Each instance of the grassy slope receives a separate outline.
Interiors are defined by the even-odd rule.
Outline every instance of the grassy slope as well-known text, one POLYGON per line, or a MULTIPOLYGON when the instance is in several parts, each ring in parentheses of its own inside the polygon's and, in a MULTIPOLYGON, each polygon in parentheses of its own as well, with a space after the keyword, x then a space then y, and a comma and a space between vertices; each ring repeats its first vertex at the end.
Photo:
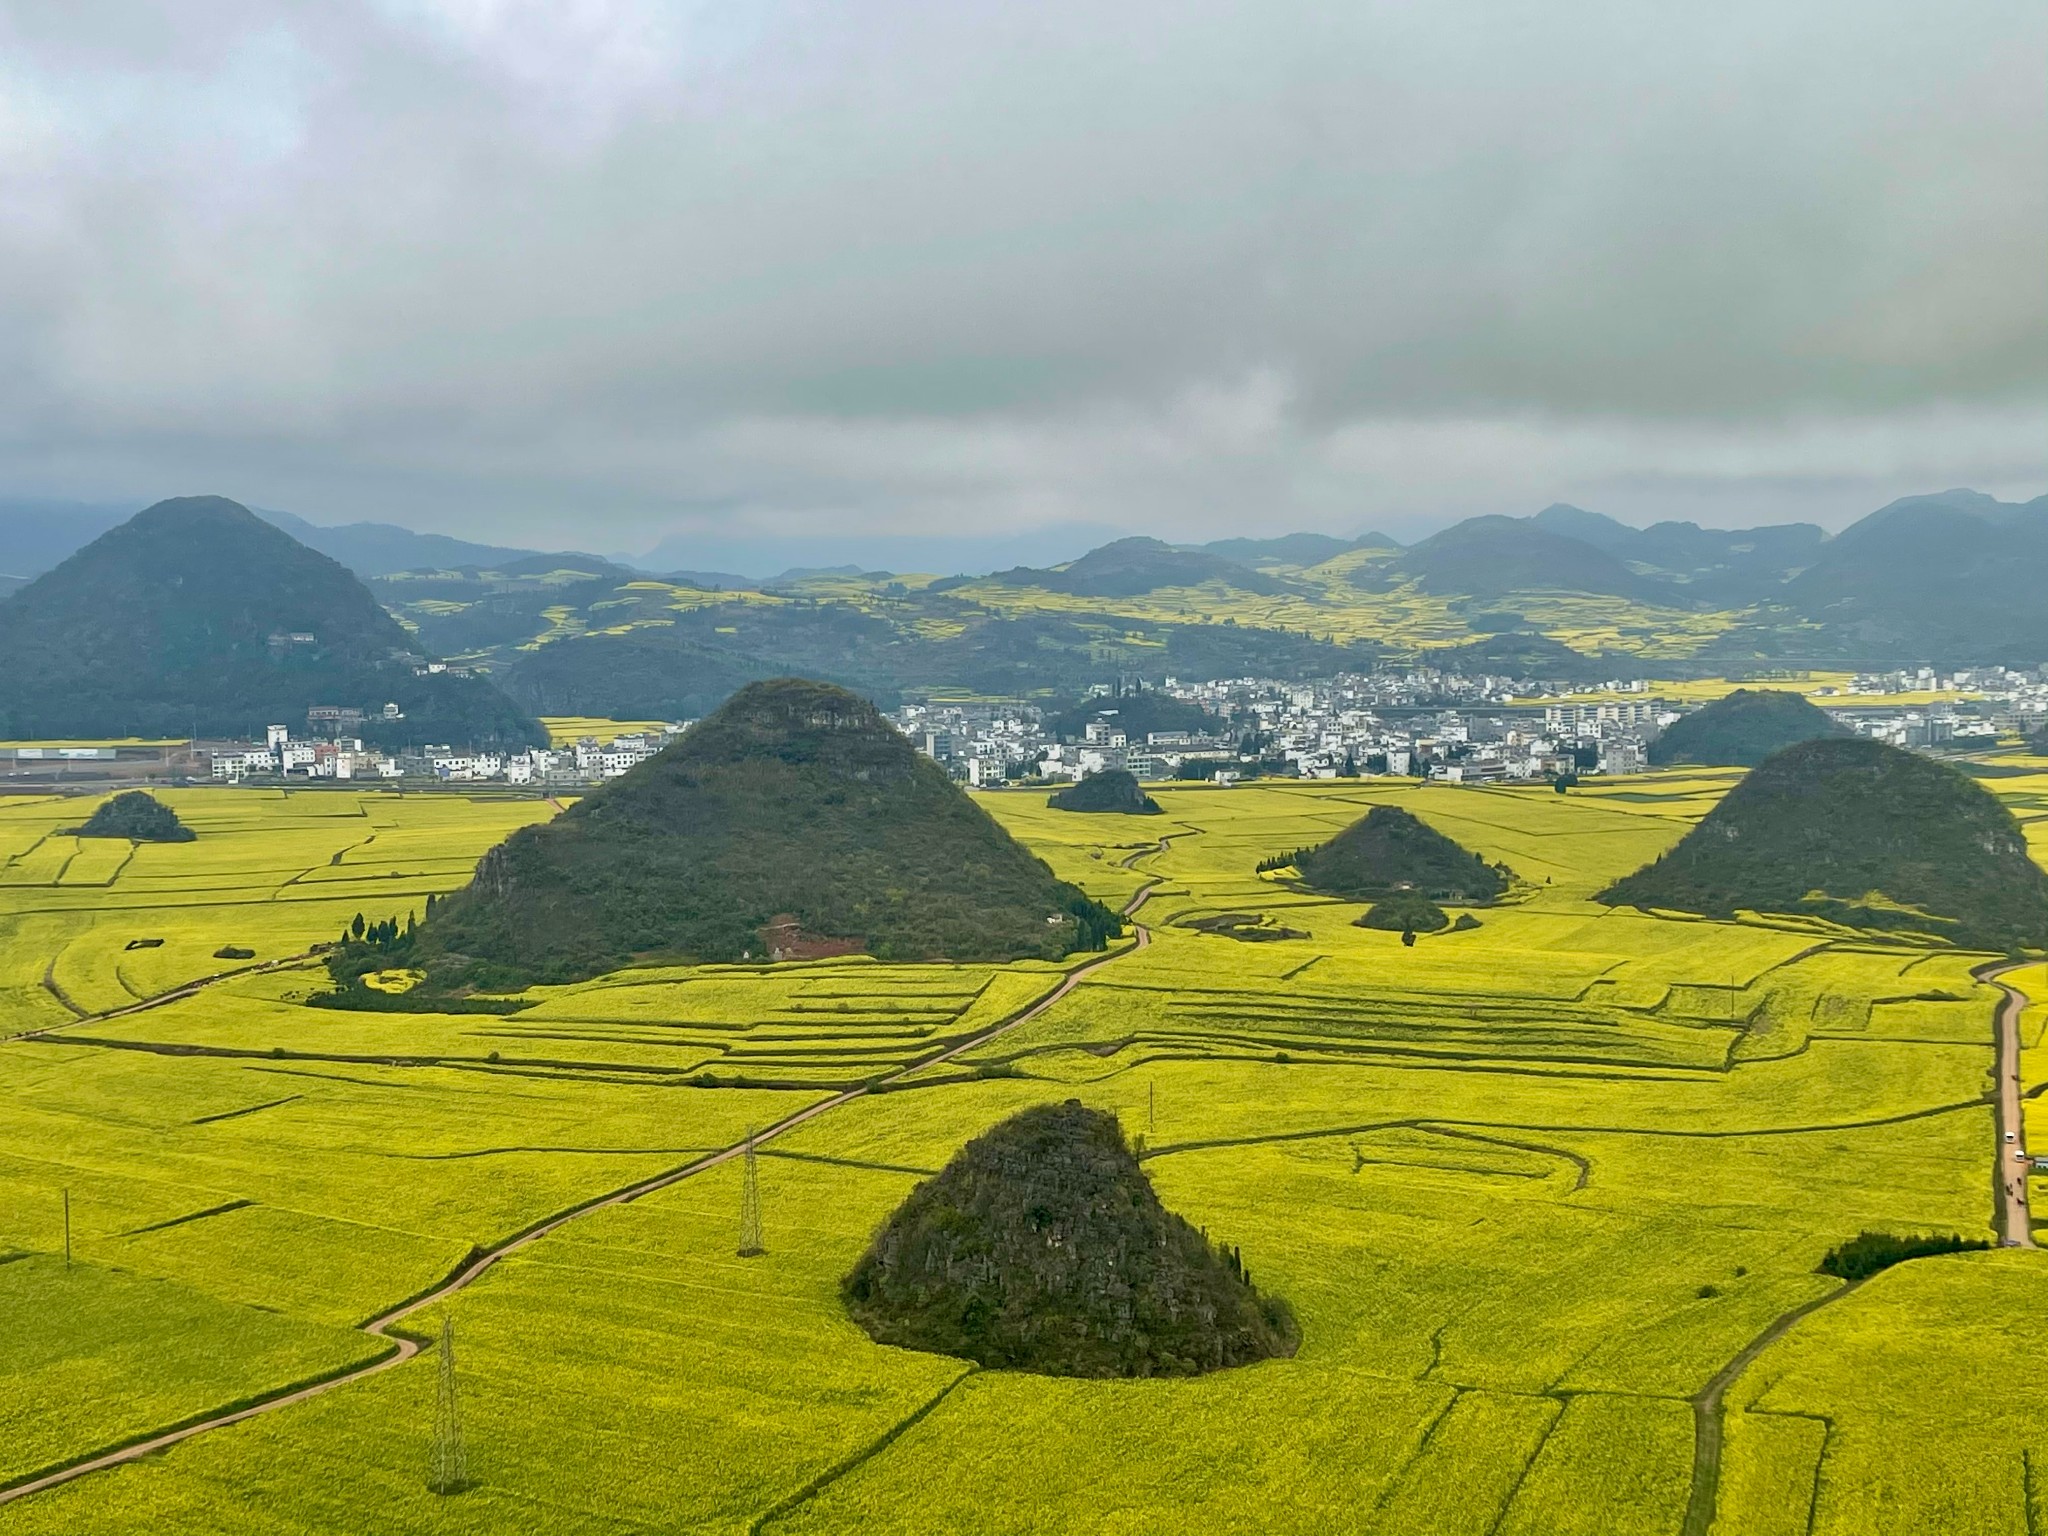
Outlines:
MULTIPOLYGON (((434 1375, 426 1363, 8 1510, 21 1532, 358 1530, 367 1511, 388 1531, 742 1529, 929 1407, 931 1412, 768 1529, 1675 1530, 1690 1450, 1684 1399, 1776 1314, 1826 1290, 1810 1269, 1827 1246, 1864 1224, 1987 1230, 1986 996, 1970 991, 1966 957, 1923 957, 1793 925, 1664 920, 1598 908, 1589 895, 1676 841, 1730 780, 1695 772, 1572 795, 1344 784, 1160 791, 1166 815, 1106 829, 1044 808, 1042 793, 985 797, 997 817, 1105 899, 1155 875, 1154 941, 981 1053, 1021 1072, 863 1099, 768 1147, 761 1163, 769 1257, 738 1261, 736 1168, 570 1226, 455 1300, 476 1492, 450 1504, 423 1493, 434 1375), (1167 1203, 1230 1242, 1303 1320, 1301 1356, 1185 1383, 1034 1382, 875 1347, 837 1311, 837 1281, 918 1176, 1017 1107, 1072 1096, 1118 1113, 1154 1150, 1146 1168, 1167 1203), (1377 803, 1397 803, 1539 887, 1471 933, 1399 941, 1349 926, 1359 907, 1279 890, 1250 869, 1268 850, 1318 841, 1377 803), (1263 910, 1311 938, 1254 946, 1173 926, 1179 916, 1263 910), (1120 857, 1160 833, 1174 846, 1126 871, 1120 857)), ((58 1239, 51 1189, 73 1185, 84 1263, 166 1281, 312 1330, 404 1295, 445 1253, 727 1137, 805 1093, 671 1088, 734 1052, 793 1051, 814 1067, 903 1059, 1049 986, 1050 969, 836 964, 647 974, 562 990, 517 1020, 314 1016, 278 1001, 293 978, 267 977, 93 1033, 305 1053, 282 1062, 15 1045, 0 1097, 0 1243, 49 1252, 58 1239), (121 1232, 235 1197, 258 1206, 131 1239, 121 1232), (458 1056, 440 1068, 317 1059, 405 1050, 458 1056)), ((2025 1528, 2018 1452, 2048 1455, 2048 1351, 2023 1324, 2044 1277, 2034 1255, 1984 1254, 1905 1265, 1805 1323, 1754 1366, 1732 1403, 1722 1508, 1732 1530, 1765 1530, 1821 1487, 1815 1531, 2025 1528)), ((333 898, 293 903, 351 829, 298 816, 303 797, 219 790, 175 802, 202 835, 105 889, 8 891, 12 976, 55 954, 79 987, 113 992, 140 954, 88 942, 97 902, 118 926, 142 904, 232 898, 231 906, 170 908, 210 939, 329 932, 333 898)), ((407 800, 447 819, 411 829, 438 872, 389 884, 416 891, 492 841, 511 806, 407 800)), ((43 1401, 83 1348, 51 1333, 46 1364, 0 1378, 0 1415, 43 1401)), ((38 1431, 82 1448, 110 1437, 109 1414, 85 1408, 38 1431)), ((32 851, 66 808, 20 806, 0 831, 32 851)), ((58 1313, 36 1262, 17 1266, 26 1316, 58 1313)), ((135 1429, 184 1399, 170 1354, 135 1429)), ((227 1363, 255 1378, 292 1367, 255 1351, 227 1363)))

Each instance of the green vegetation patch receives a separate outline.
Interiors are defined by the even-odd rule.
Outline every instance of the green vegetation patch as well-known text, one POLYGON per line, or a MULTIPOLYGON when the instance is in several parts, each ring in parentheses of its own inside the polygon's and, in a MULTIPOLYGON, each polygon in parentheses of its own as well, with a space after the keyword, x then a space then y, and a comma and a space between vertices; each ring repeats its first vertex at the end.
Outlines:
POLYGON ((387 932, 383 945, 344 944, 330 960, 336 979, 347 984, 375 969, 416 968, 427 972, 419 996, 579 980, 650 959, 736 962, 785 950, 822 953, 858 949, 887 960, 1056 958, 1078 949, 1099 948, 1122 930, 1120 918, 1056 877, 886 722, 870 702, 829 684, 785 679, 749 685, 658 756, 587 796, 552 822, 522 829, 484 856, 469 887, 437 902, 415 934, 387 932))
POLYGON ((84 824, 69 830, 69 835, 92 838, 116 838, 142 842, 190 842, 197 835, 182 823, 173 809, 145 791, 131 790, 119 793, 99 805, 84 824))
POLYGON ((1264 863, 1261 869, 1292 865, 1309 888, 1349 899, 1369 899, 1411 890, 1436 899, 1466 902, 1493 900, 1508 888, 1505 866, 1491 865, 1399 806, 1379 805, 1327 843, 1264 863))
POLYGON ((1808 740, 1851 736, 1850 730, 1797 693, 1766 689, 1738 689, 1675 722, 1650 745, 1648 755, 1654 765, 1688 764, 1752 767, 1783 748, 1808 740))
POLYGON ((1399 892, 1377 902, 1356 921, 1356 926, 1378 930, 1408 932, 1436 932, 1451 926, 1451 920, 1441 907, 1418 891, 1399 892))
POLYGON ((1987 1240, 1964 1238, 1954 1233, 1905 1235, 1866 1230, 1855 1237, 1831 1249, 1818 1267, 1819 1272, 1850 1281, 1866 1279, 1896 1264, 1916 1258, 1988 1249, 1991 1245, 1987 1240))
POLYGON ((1160 1203, 1113 1115, 1071 1101, 1024 1110, 967 1144, 937 1177, 919 1185, 881 1230, 843 1285, 850 1312, 879 1342, 1048 1375, 1100 1377, 1187 1376, 1293 1353, 1299 1336, 1286 1304, 1256 1292, 1236 1250, 1221 1250, 1160 1203))
POLYGON ((2024 837, 2012 814, 1988 792, 1949 766, 1872 741, 1853 738, 1808 741, 1783 750, 1749 773, 1686 837, 1658 860, 1600 892, 1599 901, 1728 917, 1741 910, 1816 914, 1868 928, 1937 934, 1961 944, 1997 949, 2048 942, 2048 878, 2029 858, 2024 837))
POLYGON ((1161 806, 1143 791, 1134 775, 1124 769, 1112 769, 1088 775, 1072 786, 1051 796, 1047 804, 1055 809, 1073 812, 1160 815, 1161 806))

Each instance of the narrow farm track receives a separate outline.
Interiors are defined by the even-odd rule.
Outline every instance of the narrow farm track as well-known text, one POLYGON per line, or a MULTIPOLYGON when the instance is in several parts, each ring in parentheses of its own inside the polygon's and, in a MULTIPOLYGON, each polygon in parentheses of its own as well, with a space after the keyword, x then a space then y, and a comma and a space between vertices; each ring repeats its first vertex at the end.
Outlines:
MULTIPOLYGON (((2022 962, 2000 962, 1977 968, 1972 974, 1981 982, 1996 986, 2001 994, 1994 1018, 1995 1061, 1993 1183, 1997 1195, 1996 1222, 2004 1246, 2035 1247, 2027 1201, 2027 1161, 2012 1154, 2025 1152, 2019 1074, 2019 1021, 2031 998, 2002 979, 2022 962), (2009 1131, 2016 1139, 2009 1145, 2005 1138, 2009 1131)), ((1762 1352, 1811 1314, 1852 1294, 1865 1282, 1858 1279, 1783 1313, 1722 1368, 1692 1401, 1695 1421, 1695 1444, 1691 1486, 1680 1536, 1710 1536, 1717 1510, 1725 1414, 1725 1394, 1762 1352)))
MULTIPOLYGON (((846 1089, 784 1117, 743 1141, 699 1157, 679 1167, 592 1198, 550 1216, 490 1248, 478 1251, 436 1286, 368 1321, 360 1331, 394 1346, 376 1358, 315 1381, 294 1384, 225 1412, 210 1415, 0 1488, 0 1505, 159 1453, 193 1438, 305 1401, 401 1365, 421 1353, 428 1341, 401 1329, 407 1319, 470 1286, 502 1260, 591 1212, 624 1205, 735 1160, 752 1144, 756 1147, 924 1068, 953 1060, 1036 1018, 1067 996, 1087 975, 1149 946, 1149 930, 1133 921, 1133 945, 1074 967, 1043 997, 967 1040, 908 1064, 876 1082, 846 1089)), ((134 1005, 73 1021, 77 1024, 118 1018, 194 994, 222 980, 304 962, 306 955, 208 977, 134 1005)), ((1121 910, 1131 919, 1160 882, 1155 878, 1140 886, 1121 910)), ((1121 861, 1126 868, 1171 846, 1163 836, 1156 845, 1136 851, 1121 861)), ((28 1039, 49 1035, 72 1025, 59 1025, 13 1038, 28 1039)))
POLYGON ((1761 1353, 1809 1315, 1855 1292, 1864 1282, 1858 1279, 1784 1313, 1754 1338, 1692 1400, 1695 1423, 1694 1463, 1688 1501, 1680 1536, 1709 1536, 1716 1517, 1725 1422, 1724 1395, 1761 1353))
POLYGON ((169 990, 114 1009, 93 1013, 82 1010, 58 988, 54 978, 54 959, 46 970, 44 985, 66 1006, 79 1015, 65 1022, 23 1032, 7 1038, 14 1041, 27 1041, 58 1037, 65 1031, 84 1026, 123 1018, 158 1008, 195 995, 224 981, 302 965, 314 956, 310 951, 254 965, 238 967, 199 978, 169 990))

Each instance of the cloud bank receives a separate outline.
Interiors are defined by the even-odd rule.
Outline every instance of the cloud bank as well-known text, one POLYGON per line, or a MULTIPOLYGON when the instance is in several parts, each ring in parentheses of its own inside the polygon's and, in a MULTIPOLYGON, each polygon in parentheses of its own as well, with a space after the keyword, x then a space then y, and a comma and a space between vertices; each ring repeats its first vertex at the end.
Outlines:
POLYGON ((2048 13, 2033 0, 1680 6, 1136 1, 1127 4, 580 0, 383 0, 369 6, 22 4, 0 9, 0 452, 0 489, 105 500, 213 489, 329 522, 372 517, 501 541, 644 549, 663 536, 906 539, 1089 524, 1187 538, 1298 527, 1411 535, 1460 515, 1574 499, 1630 519, 1845 521, 1895 494, 1956 484, 2035 495, 2048 480, 2048 111, 2038 77, 2048 13))

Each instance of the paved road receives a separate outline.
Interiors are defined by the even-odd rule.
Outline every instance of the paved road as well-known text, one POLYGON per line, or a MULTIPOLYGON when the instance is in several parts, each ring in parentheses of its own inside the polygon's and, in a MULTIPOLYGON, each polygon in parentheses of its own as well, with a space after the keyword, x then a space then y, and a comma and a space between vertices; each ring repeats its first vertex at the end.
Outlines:
POLYGON ((2020 1014, 2030 999, 2003 978, 2019 966, 2009 963, 1979 969, 1977 977, 1998 987, 2002 994, 1996 1017, 1996 1186, 1999 1192, 1999 1225, 2002 1245, 2031 1248, 2037 1246, 2032 1235, 2028 1188, 2029 1162, 2023 1110, 2023 1086, 2020 1079, 2020 1014))
MULTIPOLYGON (((669 1171, 604 1194, 556 1214, 474 1257, 432 1290, 371 1320, 362 1331, 393 1344, 392 1351, 325 1379, 291 1387, 251 1405, 203 1419, 0 1490, 0 1505, 76 1480, 92 1472, 136 1461, 198 1436, 298 1403, 390 1369, 420 1354, 424 1341, 399 1329, 407 1319, 469 1286, 497 1263, 589 1212, 625 1204, 741 1157, 747 1144, 743 1141, 669 1171)), ((950 1061, 1038 1017, 1073 990, 1087 974, 1149 945, 1149 931, 1133 922, 1133 947, 1111 952, 1073 968, 1051 993, 988 1029, 937 1054, 920 1059, 881 1080, 883 1087, 927 1066, 950 1061)), ((784 1117, 753 1136, 755 1146, 779 1136, 873 1091, 866 1084, 837 1093, 784 1117)), ((227 975, 198 981, 137 1005, 94 1016, 94 1020, 116 1018, 195 993, 227 975)), ((1156 879, 1139 888, 1122 910, 1132 917, 1157 884, 1156 879)), ((1122 861, 1128 868, 1150 853, 1166 851, 1170 842, 1162 837, 1155 848, 1142 849, 1122 861)), ((281 961, 228 973, 238 976, 295 962, 281 961)))

